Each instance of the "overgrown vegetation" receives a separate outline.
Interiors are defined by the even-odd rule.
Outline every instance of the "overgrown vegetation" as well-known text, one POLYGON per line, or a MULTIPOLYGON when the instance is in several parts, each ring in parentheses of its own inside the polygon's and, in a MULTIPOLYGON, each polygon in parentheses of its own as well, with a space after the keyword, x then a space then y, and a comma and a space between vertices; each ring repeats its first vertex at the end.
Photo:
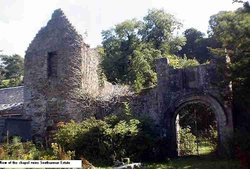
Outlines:
POLYGON ((51 148, 47 148, 45 149, 41 147, 40 148, 31 142, 21 142, 21 138, 17 137, 14 137, 9 144, 9 142, 3 143, 0 147, 0 160, 69 160, 74 158, 74 151, 69 151, 65 152, 61 146, 56 143, 51 143, 51 148))
POLYGON ((177 122, 179 126, 177 135, 178 145, 179 155, 183 156, 188 155, 200 155, 213 152, 217 150, 218 139, 217 124, 214 112, 207 106, 200 103, 195 103, 193 104, 189 104, 184 107, 178 114, 177 122))
POLYGON ((182 156, 191 155, 195 154, 196 150, 196 136, 192 134, 191 129, 188 127, 184 128, 180 128, 180 129, 177 134, 178 134, 178 139, 179 139, 178 143, 178 147, 179 155, 182 156))
POLYGON ((0 88, 14 87, 22 84, 24 71, 24 60, 21 56, 17 55, 7 56, 9 55, 0 55, 0 88))
POLYGON ((219 56, 225 49, 231 62, 228 65, 230 69, 230 79, 232 80, 233 88, 233 97, 234 113, 235 125, 237 129, 235 140, 236 144, 236 148, 241 159, 247 168, 249 168, 250 154, 248 153, 250 149, 250 144, 248 144, 249 140, 248 136, 250 135, 250 113, 249 111, 250 99, 250 40, 249 36, 250 28, 250 7, 249 2, 235 1, 243 3, 243 7, 238 9, 235 11, 224 11, 214 15, 210 17, 209 25, 210 24, 209 36, 214 38, 222 44, 221 48, 214 50, 219 56), (247 163, 243 161, 248 161, 247 163))
POLYGON ((164 10, 153 9, 148 11, 148 13, 141 21, 134 19, 125 21, 108 30, 102 31, 103 41, 103 47, 100 53, 102 56, 102 66, 106 75, 108 80, 114 83, 123 83, 132 85, 135 90, 139 91, 144 88, 149 87, 156 84, 156 80, 155 59, 162 57, 166 57, 170 59, 170 64, 177 68, 197 65, 198 63, 195 59, 179 58, 174 55, 185 43, 185 38, 174 33, 179 30, 182 25, 174 16, 164 11, 164 10))
POLYGON ((112 164, 116 160, 121 160, 121 158, 129 157, 133 161, 150 161, 158 159, 157 155, 158 156, 162 156, 161 151, 162 146, 160 138, 155 134, 154 130, 154 126, 152 121, 146 118, 139 119, 132 116, 128 109, 125 109, 125 112, 123 114, 113 115, 107 117, 102 120, 99 120, 92 118, 87 119, 80 123, 71 122, 61 126, 55 136, 55 141, 61 145, 67 150, 71 150, 75 151, 78 157, 82 156, 95 164, 112 164))

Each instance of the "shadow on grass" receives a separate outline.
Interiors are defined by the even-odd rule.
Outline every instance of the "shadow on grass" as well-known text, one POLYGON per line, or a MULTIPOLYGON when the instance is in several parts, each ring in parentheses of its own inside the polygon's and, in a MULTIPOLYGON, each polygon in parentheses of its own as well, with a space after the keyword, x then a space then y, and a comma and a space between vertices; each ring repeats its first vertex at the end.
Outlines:
POLYGON ((158 163, 146 164, 144 167, 144 169, 241 169, 239 162, 235 160, 229 159, 221 159, 217 157, 214 155, 208 154, 210 155, 194 156, 190 156, 182 157, 175 159, 168 160, 167 162, 163 163, 158 163))

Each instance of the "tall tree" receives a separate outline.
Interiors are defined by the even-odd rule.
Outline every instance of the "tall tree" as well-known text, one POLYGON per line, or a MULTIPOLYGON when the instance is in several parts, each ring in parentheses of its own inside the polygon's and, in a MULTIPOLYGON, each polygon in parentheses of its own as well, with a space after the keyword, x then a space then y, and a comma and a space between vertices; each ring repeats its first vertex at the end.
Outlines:
POLYGON ((185 56, 190 59, 194 59, 195 58, 201 63, 203 63, 211 59, 212 57, 211 52, 210 54, 209 48, 216 48, 221 47, 220 43, 213 38, 212 37, 206 38, 204 33, 201 32, 194 28, 189 28, 184 31, 184 33, 183 33, 186 39, 186 43, 182 48, 177 54, 178 55, 182 57, 185 56))
POLYGON ((110 29, 102 32, 103 40, 102 45, 103 43, 104 52, 102 66, 103 67, 109 81, 117 83, 127 83, 131 81, 130 77, 128 77, 129 72, 130 70, 130 66, 132 54, 140 40, 137 33, 139 31, 141 24, 140 22, 134 19, 132 20, 127 20, 121 23, 116 25, 115 28, 110 29))
POLYGON ((183 56, 184 55, 185 55, 189 58, 197 58, 197 53, 196 55, 197 47, 197 43, 201 41, 203 39, 204 35, 205 34, 201 32, 194 28, 189 28, 184 31, 184 35, 186 39, 186 43, 178 53, 183 56))
MULTIPOLYGON (((245 3, 243 8, 241 8, 235 11, 229 11, 219 12, 218 14, 211 16, 209 22, 210 26, 209 35, 215 38, 222 43, 222 51, 226 50, 231 60, 230 69, 231 67, 231 78, 233 82, 234 97, 234 101, 236 110, 234 111, 243 112, 249 111, 250 99, 250 37, 250 12, 249 3, 245 3)), ((241 118, 241 123, 247 119, 250 119, 250 111, 247 117, 241 118)), ((240 115, 247 115, 245 112, 240 115)), ((249 120, 247 123, 249 124, 249 120)), ((250 125, 249 130, 250 132, 250 125)))
POLYGON ((142 40, 148 43, 152 43, 155 49, 161 50, 161 52, 165 54, 166 53, 174 52, 174 50, 179 50, 181 45, 182 47, 185 43, 185 38, 184 38, 180 36, 174 36, 174 32, 179 30, 182 26, 182 24, 172 15, 168 13, 166 13, 162 8, 161 10, 157 9, 151 9, 153 10, 149 10, 148 14, 143 18, 144 24, 143 28, 140 32, 141 36, 142 36, 142 40))
MULTIPOLYGON (((108 30, 102 32, 103 39, 102 43, 104 49, 102 53, 103 58, 102 65, 103 68, 108 80, 115 83, 131 84, 137 92, 138 91, 143 88, 151 86, 156 83, 156 75, 154 62, 156 58, 162 57, 166 57, 173 53, 173 51, 177 51, 184 45, 185 41, 184 37, 175 36, 174 33, 181 25, 173 16, 164 12, 164 10, 158 10, 154 9, 149 11, 148 14, 143 19, 143 21, 139 21, 135 19, 125 21, 108 30)), ((191 63, 190 61, 185 63, 191 63)))

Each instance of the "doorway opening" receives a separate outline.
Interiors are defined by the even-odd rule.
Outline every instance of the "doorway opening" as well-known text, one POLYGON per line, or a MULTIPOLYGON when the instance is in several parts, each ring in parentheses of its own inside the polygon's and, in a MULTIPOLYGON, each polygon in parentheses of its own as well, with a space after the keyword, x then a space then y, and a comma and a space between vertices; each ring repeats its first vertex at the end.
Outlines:
POLYGON ((211 107, 207 105, 202 103, 197 102, 195 103, 190 103, 185 105, 185 106, 178 110, 175 122, 176 130, 176 140, 178 156, 200 155, 204 155, 216 152, 218 145, 218 130, 216 117, 211 107))

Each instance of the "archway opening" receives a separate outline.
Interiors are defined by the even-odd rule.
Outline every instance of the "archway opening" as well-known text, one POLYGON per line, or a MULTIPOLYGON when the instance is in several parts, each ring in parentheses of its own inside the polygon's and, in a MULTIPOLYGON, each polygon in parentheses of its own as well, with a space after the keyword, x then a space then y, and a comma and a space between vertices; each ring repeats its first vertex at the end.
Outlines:
POLYGON ((176 130, 176 140, 178 156, 199 155, 204 155, 216 152, 218 145, 218 130, 216 117, 215 113, 211 107, 203 103, 196 102, 194 103, 190 103, 186 104, 179 109, 176 113, 176 118, 175 122, 176 130))

